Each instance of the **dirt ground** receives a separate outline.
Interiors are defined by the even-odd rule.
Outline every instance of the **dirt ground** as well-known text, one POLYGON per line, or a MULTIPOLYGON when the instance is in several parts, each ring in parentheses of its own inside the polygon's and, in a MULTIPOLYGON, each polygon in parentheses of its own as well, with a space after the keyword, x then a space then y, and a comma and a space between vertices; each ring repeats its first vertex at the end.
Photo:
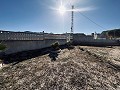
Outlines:
POLYGON ((0 69, 0 90, 120 90, 120 71, 119 67, 120 59, 120 47, 97 47, 79 46, 75 46, 75 48, 70 50, 66 49, 62 49, 58 54, 58 55, 55 61, 51 60, 49 53, 44 55, 42 55, 32 58, 25 60, 16 64, 15 65, 11 64, 0 69))

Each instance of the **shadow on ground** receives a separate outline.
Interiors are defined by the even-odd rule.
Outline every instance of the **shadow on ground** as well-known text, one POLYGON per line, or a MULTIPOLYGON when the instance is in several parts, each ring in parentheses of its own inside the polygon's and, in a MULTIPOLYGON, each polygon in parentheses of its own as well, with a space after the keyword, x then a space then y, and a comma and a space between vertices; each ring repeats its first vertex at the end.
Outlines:
MULTIPOLYGON (((37 50, 26 51, 12 54, 8 55, 5 55, 1 57, 0 58, 3 62, 4 64, 8 64, 12 63, 14 65, 19 63, 20 62, 30 59, 40 56, 47 54, 50 54, 48 55, 51 59, 51 61, 55 61, 58 55, 59 51, 52 50, 54 49, 52 47, 48 47, 50 48, 46 48, 37 50)), ((62 45, 58 48, 63 49, 68 48, 68 46, 66 45, 62 45)))
POLYGON ((51 59, 51 61, 56 61, 56 59, 58 56, 59 51, 50 51, 49 55, 48 55, 51 59))

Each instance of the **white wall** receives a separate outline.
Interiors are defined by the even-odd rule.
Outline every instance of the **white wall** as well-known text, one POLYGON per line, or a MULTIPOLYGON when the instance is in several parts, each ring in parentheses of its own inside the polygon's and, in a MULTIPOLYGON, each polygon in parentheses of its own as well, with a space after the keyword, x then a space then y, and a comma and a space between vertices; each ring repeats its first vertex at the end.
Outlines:
POLYGON ((59 40, 55 39, 51 39, 53 40, 41 40, 37 41, 39 40, 32 41, 34 40, 29 41, 31 40, 26 41, 28 40, 21 40, 17 41, 19 40, 14 41, 16 40, 8 41, 4 41, 3 44, 4 44, 8 47, 7 48, 4 52, 6 53, 4 54, 10 54, 18 52, 26 51, 31 50, 41 49, 44 48, 52 46, 50 45, 52 44, 57 41, 58 41, 60 45, 62 45, 66 44, 67 40, 66 42, 66 39, 57 39, 59 40))

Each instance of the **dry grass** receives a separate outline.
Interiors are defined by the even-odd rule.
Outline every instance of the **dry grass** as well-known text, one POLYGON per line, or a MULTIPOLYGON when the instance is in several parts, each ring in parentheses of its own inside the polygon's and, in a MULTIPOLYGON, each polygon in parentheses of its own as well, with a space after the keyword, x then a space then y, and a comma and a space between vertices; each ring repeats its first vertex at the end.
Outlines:
POLYGON ((103 62, 105 61, 100 59, 103 59, 99 57, 100 54, 103 57, 106 54, 106 51, 100 50, 103 48, 91 47, 82 47, 76 46, 75 48, 71 50, 65 49, 60 52, 56 61, 52 62, 48 54, 41 56, 36 57, 19 63, 14 66, 5 67, 1 70, 0 71, 0 89, 3 90, 116 90, 118 89, 119 90, 120 84, 120 71, 111 67, 109 64, 103 62), (96 56, 92 55, 91 53, 93 49, 95 54, 96 52, 96 56), (103 56, 101 54, 103 51, 103 56), (98 52, 99 51, 101 51, 102 52, 98 52), (99 56, 97 57, 96 57, 97 55, 99 56))

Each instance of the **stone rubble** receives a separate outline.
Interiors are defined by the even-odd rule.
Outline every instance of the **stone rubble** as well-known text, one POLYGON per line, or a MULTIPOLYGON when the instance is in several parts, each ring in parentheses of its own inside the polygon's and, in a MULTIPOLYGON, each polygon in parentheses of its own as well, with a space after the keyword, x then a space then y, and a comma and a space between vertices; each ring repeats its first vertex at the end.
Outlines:
POLYGON ((75 46, 75 48, 70 50, 66 49, 62 49, 57 58, 56 61, 51 61, 51 60, 48 54, 32 58, 29 59, 21 62, 15 65, 11 65, 0 69, 0 90, 119 90, 120 88, 120 70, 116 68, 114 68, 108 63, 105 61, 109 59, 108 58, 113 59, 114 57, 119 61, 120 59, 115 56, 116 54, 111 57, 111 52, 113 52, 117 49, 119 51, 120 51, 119 47, 110 48, 102 47, 97 47, 79 46, 75 46))

